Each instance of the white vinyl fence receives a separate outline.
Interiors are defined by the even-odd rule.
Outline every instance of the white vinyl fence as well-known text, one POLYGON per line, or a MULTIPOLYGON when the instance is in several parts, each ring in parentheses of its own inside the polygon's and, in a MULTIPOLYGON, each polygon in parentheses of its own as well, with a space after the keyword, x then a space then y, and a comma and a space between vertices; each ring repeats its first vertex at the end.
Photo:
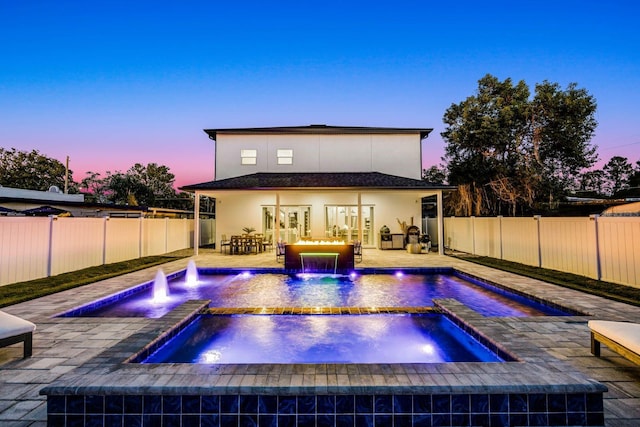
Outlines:
POLYGON ((477 255, 491 257, 544 268, 577 274, 599 280, 640 287, 640 217, 568 217, 560 218, 535 216, 526 218, 498 217, 485 218, 475 217, 455 217, 445 218, 445 245, 450 249, 477 255))
MULTIPOLYGON (((8 284, 50 276, 94 266, 128 260, 147 256, 158 255, 193 247, 194 220, 188 219, 114 218, 31 217, 0 217, 0 286, 8 284)), ((200 245, 213 244, 215 237, 215 219, 201 219, 200 245)))

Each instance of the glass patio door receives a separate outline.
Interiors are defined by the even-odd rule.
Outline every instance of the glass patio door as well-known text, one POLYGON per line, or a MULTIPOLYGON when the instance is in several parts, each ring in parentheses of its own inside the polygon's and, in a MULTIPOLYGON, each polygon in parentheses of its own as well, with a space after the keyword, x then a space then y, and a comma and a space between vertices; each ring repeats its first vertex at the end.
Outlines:
MULTIPOLYGON (((278 217, 280 228, 279 240, 289 243, 293 243, 303 238, 310 237, 311 229, 310 206, 285 206, 281 205, 278 217)), ((275 225, 274 216, 275 206, 263 206, 263 227, 265 236, 272 236, 275 232, 275 225)))
MULTIPOLYGON (((358 239, 358 207, 352 205, 348 206, 325 206, 325 231, 326 237, 340 239, 349 242, 358 239)), ((374 210, 373 206, 362 206, 363 235, 362 244, 367 246, 374 245, 372 229, 373 221, 373 214, 374 210)))

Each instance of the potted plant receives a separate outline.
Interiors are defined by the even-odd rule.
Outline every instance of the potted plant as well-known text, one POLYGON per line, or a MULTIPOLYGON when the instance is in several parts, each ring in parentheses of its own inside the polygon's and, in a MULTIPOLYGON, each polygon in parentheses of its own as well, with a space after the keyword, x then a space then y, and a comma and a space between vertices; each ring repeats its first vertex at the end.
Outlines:
POLYGON ((244 227, 243 230, 246 234, 250 234, 255 231, 255 228, 251 227, 244 227))

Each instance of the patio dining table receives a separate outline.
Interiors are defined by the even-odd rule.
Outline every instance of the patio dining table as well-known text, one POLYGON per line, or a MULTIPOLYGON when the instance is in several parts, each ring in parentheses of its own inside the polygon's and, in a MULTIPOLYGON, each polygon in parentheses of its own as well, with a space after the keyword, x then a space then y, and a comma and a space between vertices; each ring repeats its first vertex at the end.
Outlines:
POLYGON ((230 243, 230 254, 255 254, 259 253, 263 251, 263 239, 261 236, 241 235, 237 235, 235 236, 231 236, 230 243))

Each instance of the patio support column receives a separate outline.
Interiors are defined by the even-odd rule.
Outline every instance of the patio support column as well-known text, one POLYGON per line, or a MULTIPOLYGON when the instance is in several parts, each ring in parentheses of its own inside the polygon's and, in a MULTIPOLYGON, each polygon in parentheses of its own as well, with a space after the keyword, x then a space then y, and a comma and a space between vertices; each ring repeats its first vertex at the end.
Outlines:
POLYGON ((274 244, 276 244, 281 241, 280 240, 280 219, 279 221, 280 215, 279 217, 280 211, 280 197, 279 193, 276 193, 275 211, 274 214, 274 240, 275 238, 274 244))
POLYGON ((194 256, 198 255, 199 251, 200 235, 200 222, 199 218, 200 214, 200 193, 196 191, 195 193, 194 208, 194 256))
POLYGON ((439 255, 444 255, 444 240, 445 242, 444 233, 444 228, 443 205, 443 194, 441 190, 437 192, 437 211, 438 223, 437 221, 438 229, 438 251, 439 255))
POLYGON ((361 194, 359 191, 357 197, 358 212, 357 216, 358 228, 358 241, 362 243, 363 239, 362 217, 362 201, 361 194))

